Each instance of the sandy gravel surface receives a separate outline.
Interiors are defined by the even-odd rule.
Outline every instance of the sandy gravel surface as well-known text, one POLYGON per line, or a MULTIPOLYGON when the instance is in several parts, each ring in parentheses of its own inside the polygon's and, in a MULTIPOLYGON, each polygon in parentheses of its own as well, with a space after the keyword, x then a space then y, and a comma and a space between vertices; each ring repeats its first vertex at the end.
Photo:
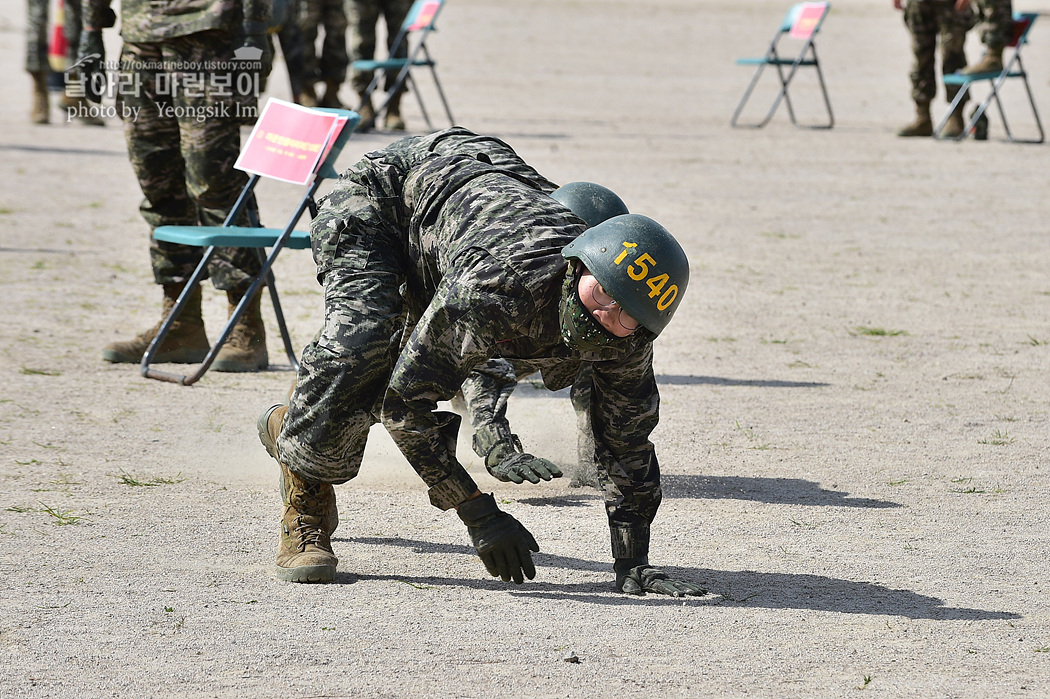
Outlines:
MULTIPOLYGON (((145 229, 119 126, 28 125, 29 79, 22 72, 24 4, 0 0, 0 59, 7 70, 0 114, 0 696, 435 697, 731 696, 782 697, 1050 697, 1050 547, 1046 499, 1050 449, 1047 192, 1047 146, 1008 144, 995 117, 990 141, 957 144, 896 139, 892 131, 910 118, 907 34, 889 0, 837 1, 819 43, 836 117, 833 131, 796 131, 781 112, 765 130, 731 130, 728 119, 751 73, 732 59, 762 51, 787 2, 451 0, 432 46, 458 122, 505 138, 552 180, 599 180, 677 234, 692 258, 693 280, 686 301, 656 350, 664 416, 656 434, 667 494, 653 531, 653 561, 711 590, 703 599, 629 598, 613 593, 605 515, 596 492, 555 484, 515 486, 495 482, 464 447, 471 473, 537 536, 537 579, 517 588, 486 577, 457 518, 429 506, 423 485, 378 429, 361 477, 337 489, 342 522, 333 542, 341 559, 336 585, 299 586, 276 581, 271 572, 279 510, 275 467, 256 440, 254 418, 286 391, 294 375, 273 342, 271 371, 256 375, 209 374, 191 389, 142 379, 135 368, 102 363, 99 349, 155 322, 160 297, 147 268, 145 229)), ((512 420, 528 446, 570 467, 575 450, 568 398, 523 385, 512 401, 512 420)), ((287 252, 277 266, 293 337, 305 343, 320 322, 321 298, 307 253, 287 252)), ((1050 116, 1050 19, 1034 28, 1027 61, 1038 106, 1050 116)), ((264 218, 281 221, 297 192, 269 183, 262 190, 264 218)), ((394 138, 379 132, 352 139, 342 164, 394 138)), ((208 287, 204 307, 212 337, 220 327, 225 301, 208 287)), ((795 100, 802 117, 818 116, 812 81, 802 80, 795 100)), ((1018 132, 1032 126, 1015 91, 1006 106, 1018 132)), ((1016 9, 1050 11, 1047 0, 1034 0, 1016 9)), ((287 98, 279 67, 273 94, 287 98)), ((423 128, 413 106, 409 126, 423 128)))

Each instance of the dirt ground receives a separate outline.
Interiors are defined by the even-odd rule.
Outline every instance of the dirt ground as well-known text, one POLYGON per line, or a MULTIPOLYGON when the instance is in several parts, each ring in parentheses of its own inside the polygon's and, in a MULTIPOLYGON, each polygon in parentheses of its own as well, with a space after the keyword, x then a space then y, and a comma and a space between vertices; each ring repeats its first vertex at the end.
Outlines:
MULTIPOLYGON (((994 112, 988 142, 897 139, 893 130, 910 119, 908 35, 889 0, 835 2, 818 43, 837 123, 831 131, 796 130, 782 109, 765 129, 731 129, 728 120, 751 74, 733 59, 762 52, 788 3, 766 1, 450 0, 431 45, 458 124, 504 138, 553 181, 598 180, 675 233, 691 256, 692 281, 682 309, 656 346, 663 417, 655 438, 664 472, 665 500, 653 529, 652 561, 711 590, 704 599, 628 598, 613 592, 607 528, 598 493, 567 482, 520 487, 493 481, 461 438, 461 455, 474 477, 540 540, 536 580, 518 587, 487 578, 457 517, 429 506, 423 485, 377 427, 360 478, 337 489, 342 522, 333 542, 341 560, 335 585, 300 587, 272 576, 279 509, 275 466, 258 443, 254 418, 286 391, 294 376, 272 333, 270 372, 251 375, 208 374, 192 388, 143 379, 135 367, 105 364, 100 348, 155 323, 160 300, 147 263, 147 234, 118 122, 95 128, 76 123, 28 124, 30 81, 23 71, 25 3, 0 0, 0 49, 7 95, 0 108, 0 696, 428 697, 737 696, 774 697, 1050 697, 1050 546, 1046 494, 1050 481, 1050 349, 1046 146, 1009 144, 994 112)), ((567 398, 523 384, 511 402, 512 421, 528 447, 570 468, 575 454, 574 418, 567 398)), ((276 268, 293 337, 301 346, 319 325, 321 301, 308 253, 288 251, 276 268)), ((1038 108, 1050 115, 1050 29, 1037 22, 1026 56, 1038 108)), ((282 221, 298 192, 291 186, 266 184, 261 191, 265 221, 282 221)), ((1004 100, 1016 133, 1031 134, 1035 125, 1015 83, 1004 100)), ((800 118, 820 118, 812 74, 805 74, 793 93, 800 118)), ((396 138, 388 132, 353 137, 341 164, 396 138)), ((224 316, 224 299, 208 287, 205 313, 213 338, 224 316)), ((420 80, 436 126, 445 125, 425 75, 420 80)), ((754 97, 757 114, 775 92, 771 77, 754 97)), ((270 94, 289 97, 279 61, 270 94)), ((408 126, 422 133, 424 122, 410 100, 408 126)), ((1014 9, 1048 11, 1050 1, 1034 0, 1014 9)))

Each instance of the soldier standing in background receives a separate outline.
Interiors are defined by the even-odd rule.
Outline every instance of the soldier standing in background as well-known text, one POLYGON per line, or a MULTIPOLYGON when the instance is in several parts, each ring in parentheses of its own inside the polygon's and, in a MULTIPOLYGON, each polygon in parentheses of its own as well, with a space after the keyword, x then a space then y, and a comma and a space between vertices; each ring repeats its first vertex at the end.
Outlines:
MULTIPOLYGON (((1003 68, 1003 49, 1013 40, 1013 19, 1012 0, 976 0, 978 19, 983 23, 981 39, 986 47, 986 52, 979 62, 961 71, 965 74, 974 74, 988 72, 1001 72, 1003 68)), ((956 0, 956 7, 961 10, 971 10, 971 0, 956 0)))
MULTIPOLYGON (((48 78, 51 71, 48 55, 49 0, 27 0, 26 69, 33 80, 33 96, 30 119, 35 124, 50 124, 50 107, 48 78)), ((81 30, 81 0, 64 0, 64 33, 69 46, 69 57, 71 65, 76 60, 81 30)), ((60 103, 61 107, 70 111, 86 124, 98 126, 104 125, 104 121, 99 117, 79 108, 85 101, 83 97, 63 94, 60 103)))
POLYGON ((277 560, 277 577, 292 582, 332 582, 338 564, 329 540, 339 521, 333 486, 358 475, 369 429, 379 415, 397 445, 429 488, 430 503, 443 510, 456 509, 490 575, 518 583, 536 574, 530 553, 540 549, 529 531, 480 490, 455 457, 460 416, 436 410, 438 401, 451 399, 472 369, 494 357, 510 360, 527 371, 540 371, 545 385, 553 391, 571 384, 583 364, 591 364, 591 423, 609 525, 616 589, 629 594, 703 595, 700 586, 672 579, 649 563, 649 533, 662 497, 659 466, 649 435, 658 423, 659 397, 652 366, 653 342, 676 311, 688 282, 688 260, 678 243, 656 222, 639 215, 618 216, 592 228, 543 190, 546 181, 500 141, 452 128, 426 137, 407 138, 366 156, 342 176, 311 226, 312 249, 325 295, 325 326, 304 351, 296 384, 288 403, 264 410, 258 421, 261 442, 280 465, 283 512, 277 560))
POLYGON ((304 106, 342 108, 337 94, 345 79, 349 60, 346 42, 347 18, 341 0, 299 0, 299 27, 302 38, 304 61, 304 81, 301 102, 304 106), (320 55, 317 51, 316 44, 320 28, 324 33, 320 55), (319 96, 315 84, 323 81, 325 92, 319 96))
MULTIPOLYGON (((376 43, 376 27, 380 14, 385 19, 388 52, 392 57, 407 58, 407 42, 403 42, 395 53, 393 44, 412 5, 412 0, 346 0, 346 11, 350 28, 350 48, 354 60, 370 60, 375 57, 376 43)), ((353 89, 359 96, 360 103, 357 110, 361 117, 360 130, 366 130, 374 125, 375 113, 370 97, 365 94, 373 76, 370 72, 353 71, 351 78, 353 89)), ((400 103, 405 90, 404 85, 387 105, 384 125, 387 130, 403 131, 407 128, 400 114, 400 103)), ((386 71, 383 83, 385 91, 391 89, 396 81, 398 70, 386 71)))
MULTIPOLYGON (((910 32, 914 59, 910 76, 912 88, 911 93, 916 113, 915 120, 897 131, 897 135, 903 137, 929 137, 934 134, 930 106, 937 92, 937 81, 935 67, 937 42, 941 44, 942 75, 956 72, 966 66, 965 45, 966 34, 976 21, 970 8, 958 9, 955 0, 906 0, 893 0, 894 9, 904 9, 904 21, 910 32)), ((941 134, 950 138, 960 136, 965 125, 963 115, 964 99, 950 116, 941 134)), ((960 89, 959 85, 945 85, 946 97, 950 104, 960 89)))
MULTIPOLYGON (((177 3, 124 0, 121 4, 121 33, 123 40, 119 75, 115 83, 117 113, 123 118, 129 157, 144 196, 140 211, 151 229, 164 225, 222 225, 249 176, 233 167, 240 150, 240 126, 256 117, 259 86, 269 71, 271 55, 267 34, 270 11, 270 0, 187 0, 177 3)), ((269 364, 258 294, 211 366, 217 371, 258 371, 269 364)), ((109 0, 85 0, 79 62, 89 98, 99 102, 103 88, 107 88, 102 28, 113 24, 109 0)), ((155 241, 151 236, 150 255, 155 281, 163 287, 162 320, 166 317, 203 255, 200 248, 155 241)), ((201 314, 201 290, 198 286, 155 358, 157 362, 200 362, 210 349, 201 314)), ((230 248, 220 250, 208 268, 213 286, 226 292, 230 310, 235 308, 262 266, 255 250, 230 248)), ((112 362, 139 362, 159 328, 160 323, 129 341, 112 343, 103 349, 103 359, 112 362)))

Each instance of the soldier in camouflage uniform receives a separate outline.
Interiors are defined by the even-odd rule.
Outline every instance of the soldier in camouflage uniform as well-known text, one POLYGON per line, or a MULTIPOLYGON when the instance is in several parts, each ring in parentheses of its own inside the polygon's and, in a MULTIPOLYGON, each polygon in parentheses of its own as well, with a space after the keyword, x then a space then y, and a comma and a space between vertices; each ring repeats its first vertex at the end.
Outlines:
MULTIPOLYGON (((376 25, 381 14, 385 23, 388 54, 392 57, 407 58, 407 42, 403 42, 394 52, 394 43, 412 5, 412 0, 346 0, 345 4, 350 30, 350 49, 354 60, 370 60, 375 57, 376 45, 376 25)), ((366 129, 371 127, 376 115, 369 95, 365 94, 373 77, 372 73, 354 70, 351 79, 353 88, 361 99, 357 111, 362 115, 361 125, 366 129)), ((389 102, 386 108, 384 125, 387 130, 403 131, 407 128, 400 114, 400 104, 405 88, 403 87, 389 102)), ((383 84, 385 89, 390 89, 396 81, 398 70, 386 71, 383 84)))
POLYGON ((627 593, 703 594, 701 587, 670 578, 648 562, 650 525, 661 502, 659 467, 649 435, 657 424, 659 399, 652 367, 653 341, 675 311, 688 279, 688 263, 678 243, 654 221, 638 215, 616 217, 593 229, 542 190, 546 181, 500 141, 455 128, 425 137, 408 138, 366 156, 342 177, 312 224, 312 245, 327 312, 322 332, 303 352, 298 379, 287 405, 271 406, 259 418, 260 439, 280 465, 284 510, 277 560, 277 576, 296 583, 333 581, 337 563, 329 538, 339 522, 332 485, 348 481, 359 471, 369 429, 379 415, 399 448, 429 488, 430 502, 442 510, 456 509, 489 573, 519 583, 536 575, 530 553, 540 549, 529 532, 480 490, 455 457, 460 416, 434 409, 457 392, 471 370, 493 357, 510 359, 527 371, 540 371, 545 385, 554 391, 570 384, 584 363, 592 365, 591 419, 610 528, 617 589, 627 593), (627 273, 636 282, 615 281, 627 273))
POLYGON ((349 61, 346 42, 347 19, 343 6, 343 0, 299 0, 299 24, 304 53, 304 69, 305 81, 302 96, 304 106, 343 108, 337 93, 345 79, 349 61), (316 45, 319 29, 324 29, 321 53, 317 53, 316 45), (324 82, 325 92, 318 97, 316 86, 317 81, 324 82))
MULTIPOLYGON (((910 32, 914 59, 910 77, 912 86, 911 95, 915 105, 916 116, 914 121, 898 130, 897 135, 903 137, 928 137, 934 135, 930 107, 937 91, 937 83, 935 67, 937 41, 941 44, 942 74, 949 74, 966 67, 965 40, 968 30, 974 26, 974 14, 969 8, 956 9, 956 0, 906 0, 892 0, 896 9, 904 9, 904 21, 910 32)), ((963 115, 964 99, 950 116, 941 134, 946 137, 959 137, 965 125, 963 115)), ((945 85, 946 99, 951 103, 961 87, 957 85, 945 85)))
POLYGON ((49 0, 28 0, 27 6, 26 53, 25 69, 33 79, 33 100, 30 117, 32 123, 43 124, 49 123, 49 108, 48 77, 50 69, 48 59, 48 36, 49 0))
MULTIPOLYGON (((981 61, 961 71, 966 74, 974 74, 988 72, 1001 72, 1003 68, 1003 49, 1012 41, 1014 28, 1012 4, 1012 0, 976 0, 978 20, 983 24, 981 38, 987 49, 981 61)), ((971 5, 971 0, 956 0, 956 7, 969 10, 971 5)))
MULTIPOLYGON (((247 174, 232 167, 240 151, 240 125, 254 120, 260 82, 267 75, 271 53, 268 38, 269 0, 186 0, 178 3, 126 0, 121 4, 122 66, 115 86, 117 111, 123 117, 130 160, 145 198, 139 209, 151 229, 164 225, 222 225, 247 180, 247 174)), ((218 371, 259 371, 269 364, 258 294, 211 366, 218 371)), ((157 241, 151 238, 150 255, 155 281, 162 286, 164 298, 162 319, 168 314, 202 256, 201 248, 157 241)), ((201 316, 201 289, 193 288, 187 305, 155 357, 156 362, 199 362, 210 349, 201 316)), ((231 248, 219 250, 208 270, 214 287, 226 292, 231 313, 262 266, 255 250, 231 248)), ((88 86, 93 85, 92 73, 105 66, 101 27, 112 26, 110 0, 86 0, 80 52, 88 86)), ((103 350, 103 359, 112 362, 139 362, 159 328, 160 323, 132 340, 112 343, 103 350)))
MULTIPOLYGON (((50 120, 50 111, 48 78, 50 73, 48 32, 49 16, 49 0, 27 0, 26 56, 25 66, 33 81, 33 97, 30 119, 35 124, 47 124, 50 120)), ((64 32, 69 45, 69 64, 76 60, 82 21, 81 14, 81 0, 64 0, 64 32)), ((104 125, 104 121, 96 115, 88 114, 86 101, 81 97, 63 95, 60 102, 61 107, 72 111, 80 121, 90 125, 104 125), (78 109, 82 104, 86 109, 78 109)))

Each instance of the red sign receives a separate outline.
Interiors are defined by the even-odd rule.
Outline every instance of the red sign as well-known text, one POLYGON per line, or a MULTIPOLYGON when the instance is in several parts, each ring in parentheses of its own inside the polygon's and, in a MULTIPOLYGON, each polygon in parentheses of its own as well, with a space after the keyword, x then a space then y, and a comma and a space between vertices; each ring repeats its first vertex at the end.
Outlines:
POLYGON ((822 18, 827 9, 827 3, 823 2, 817 3, 803 3, 790 32, 790 36, 795 39, 804 40, 809 39, 813 34, 819 25, 822 18))
POLYGON ((271 98, 267 103, 235 165, 239 169, 250 173, 297 184, 307 184, 320 166, 346 121, 345 117, 308 108, 281 100, 271 98))
POLYGON ((430 1, 418 3, 419 11, 408 27, 408 31, 416 31, 425 28, 431 24, 441 4, 440 0, 430 0, 430 1))

